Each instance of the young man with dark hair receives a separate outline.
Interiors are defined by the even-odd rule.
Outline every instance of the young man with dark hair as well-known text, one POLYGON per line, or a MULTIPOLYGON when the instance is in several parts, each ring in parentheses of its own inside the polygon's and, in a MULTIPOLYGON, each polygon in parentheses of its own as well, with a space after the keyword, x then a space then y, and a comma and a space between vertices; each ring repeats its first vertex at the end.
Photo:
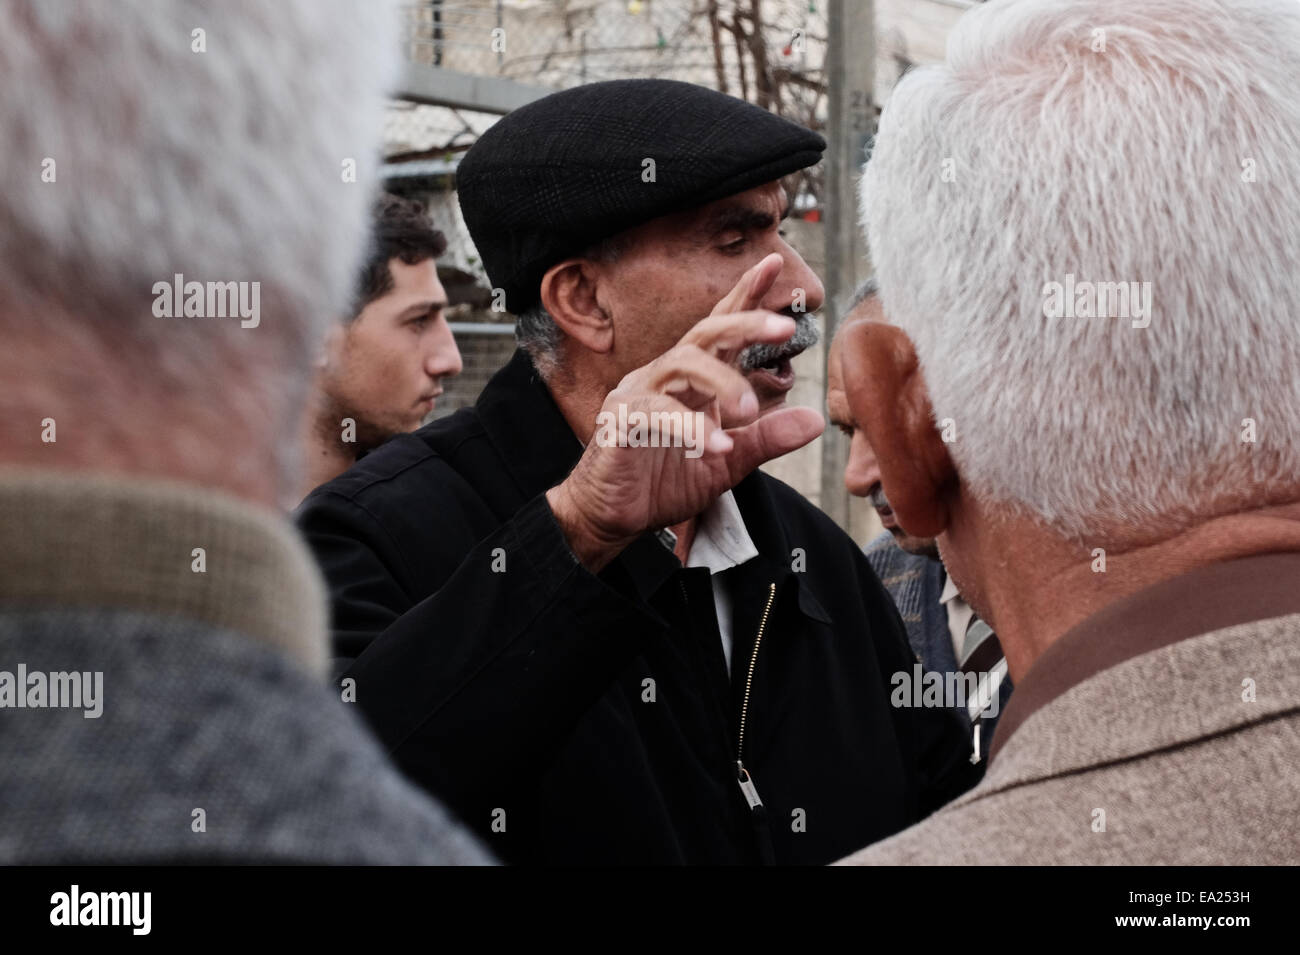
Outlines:
POLYGON ((307 419, 307 460, 302 495, 350 468, 358 456, 397 434, 415 430, 432 409, 442 390, 441 379, 459 374, 463 364, 445 315, 447 297, 437 275, 435 259, 445 251, 447 242, 418 202, 384 194, 374 203, 372 240, 357 283, 353 314, 330 331, 323 350, 313 393, 313 408, 307 419))

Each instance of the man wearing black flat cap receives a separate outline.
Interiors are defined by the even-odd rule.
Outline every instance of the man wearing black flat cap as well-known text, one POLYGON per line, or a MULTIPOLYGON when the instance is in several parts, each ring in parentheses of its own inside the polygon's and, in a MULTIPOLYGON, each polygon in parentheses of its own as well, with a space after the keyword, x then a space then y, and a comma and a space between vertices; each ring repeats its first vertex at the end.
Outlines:
POLYGON ((793 379, 789 359, 817 339, 809 313, 821 305, 822 285, 779 232, 789 202, 778 178, 818 162, 825 144, 820 136, 739 100, 687 83, 641 79, 593 84, 548 96, 501 119, 466 155, 457 174, 462 211, 491 279, 518 318, 521 348, 471 408, 392 441, 307 497, 298 518, 331 583, 342 696, 359 706, 406 774, 451 805, 507 861, 551 864, 828 862, 906 827, 977 781, 966 741, 944 710, 891 707, 891 678, 914 664, 900 620, 857 546, 815 507, 756 467, 813 440, 824 428, 817 411, 782 406, 793 379))

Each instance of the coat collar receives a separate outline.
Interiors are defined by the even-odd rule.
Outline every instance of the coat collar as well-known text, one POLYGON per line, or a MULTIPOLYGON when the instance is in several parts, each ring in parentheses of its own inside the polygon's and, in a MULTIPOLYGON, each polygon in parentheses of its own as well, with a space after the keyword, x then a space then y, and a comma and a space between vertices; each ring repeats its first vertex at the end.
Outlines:
POLYGON ((114 479, 99 475, 16 470, 0 472, 0 607, 6 609, 108 609, 163 616, 181 616, 242 635, 286 653, 315 674, 325 675, 328 661, 327 606, 323 582, 305 545, 283 517, 209 488, 159 481, 114 479))
POLYGON ((520 504, 528 501, 562 481, 574 467, 583 452, 583 445, 574 434, 526 352, 518 348, 509 362, 488 382, 475 405, 482 426, 520 494, 520 504))
MULTIPOLYGON (((1300 648, 1295 637, 1300 630, 1300 613, 1236 625, 1175 642, 1101 671, 1039 708, 1003 742, 999 725, 994 742, 1002 741, 981 784, 955 801, 956 806, 1026 783, 1060 777, 1148 757, 1300 711, 1300 648)), ((1019 687, 1011 695, 1003 721, 1014 711, 1019 687)))
MULTIPOLYGON (((772 479, 756 469, 735 487, 734 492, 749 533, 760 554, 751 562, 757 572, 778 583, 778 593, 785 587, 794 587, 800 611, 806 616, 829 626, 833 622, 827 611, 816 598, 806 580, 806 572, 793 570, 795 544, 789 538, 786 521, 782 517, 772 493, 772 479)), ((809 541, 800 543, 807 551, 807 545, 814 542, 809 541)))
POLYGON ((1127 660, 1198 635, 1244 623, 1300 613, 1300 553, 1286 552, 1248 556, 1206 566, 1157 584, 1119 600, 1075 626, 1052 644, 1024 675, 1003 718, 991 755, 992 759, 1034 713, 1082 682, 1127 660))
POLYGON ((1057 640, 1022 678, 998 725, 985 782, 957 801, 961 802, 1021 783, 1140 756, 1270 718, 1300 706, 1300 647, 1294 638, 1300 623, 1300 552, 1251 556, 1205 567, 1129 596, 1087 619, 1057 640), (1244 698, 1246 677, 1259 686, 1249 703, 1244 698))

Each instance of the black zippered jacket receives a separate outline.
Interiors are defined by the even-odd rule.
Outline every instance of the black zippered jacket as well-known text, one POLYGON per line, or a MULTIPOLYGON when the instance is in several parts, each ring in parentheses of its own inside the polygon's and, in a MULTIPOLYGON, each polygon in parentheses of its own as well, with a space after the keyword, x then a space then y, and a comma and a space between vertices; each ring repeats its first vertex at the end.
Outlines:
POLYGON ((526 355, 519 351, 486 387, 476 405, 385 444, 303 501, 297 517, 331 587, 341 696, 354 701, 409 778, 444 800, 506 861, 549 864, 828 863, 912 824, 978 781, 960 725, 945 710, 891 708, 891 676, 915 663, 900 618, 858 547, 828 517, 784 484, 756 470, 733 491, 759 556, 724 573, 733 606, 732 670, 726 671, 707 568, 685 569, 653 533, 643 535, 597 576, 574 558, 543 496, 571 470, 583 450, 526 355), (754 807, 739 783, 741 760, 760 802, 754 807))

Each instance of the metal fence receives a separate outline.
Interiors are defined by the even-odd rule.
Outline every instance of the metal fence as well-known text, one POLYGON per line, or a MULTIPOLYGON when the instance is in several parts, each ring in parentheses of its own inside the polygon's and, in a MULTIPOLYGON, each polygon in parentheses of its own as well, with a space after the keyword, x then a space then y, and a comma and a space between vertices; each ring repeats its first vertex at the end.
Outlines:
MULTIPOLYGON (((492 81, 502 81, 543 92, 601 80, 641 77, 670 78, 701 84, 738 96, 816 130, 824 128, 826 115, 826 17, 816 0, 425 0, 403 4, 403 46, 409 62, 440 70, 445 86, 454 78, 480 78, 478 103, 471 82, 453 106, 417 96, 393 103, 384 135, 390 162, 443 162, 449 171, 458 156, 496 119, 492 81)), ((813 172, 799 184, 805 208, 821 196, 821 185, 813 172)))

